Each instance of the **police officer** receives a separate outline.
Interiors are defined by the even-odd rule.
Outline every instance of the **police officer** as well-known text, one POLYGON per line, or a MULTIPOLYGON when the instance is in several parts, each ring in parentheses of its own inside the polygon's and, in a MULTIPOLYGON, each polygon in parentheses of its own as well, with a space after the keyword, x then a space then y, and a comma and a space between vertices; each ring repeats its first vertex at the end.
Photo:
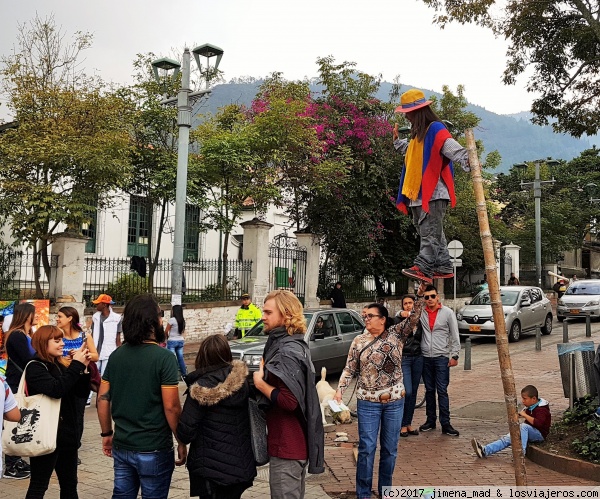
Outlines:
POLYGON ((245 335, 247 330, 251 329, 262 317, 262 313, 258 307, 251 303, 250 296, 247 292, 241 295, 241 306, 236 315, 235 324, 235 338, 243 338, 245 335))

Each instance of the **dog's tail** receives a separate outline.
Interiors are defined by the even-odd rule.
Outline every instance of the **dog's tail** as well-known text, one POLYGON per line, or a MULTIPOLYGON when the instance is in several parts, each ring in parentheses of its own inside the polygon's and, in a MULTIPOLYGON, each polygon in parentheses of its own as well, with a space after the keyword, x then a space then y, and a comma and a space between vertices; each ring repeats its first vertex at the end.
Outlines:
POLYGON ((322 381, 326 381, 326 376, 327 372, 326 367, 322 367, 321 372, 321 379, 322 381))

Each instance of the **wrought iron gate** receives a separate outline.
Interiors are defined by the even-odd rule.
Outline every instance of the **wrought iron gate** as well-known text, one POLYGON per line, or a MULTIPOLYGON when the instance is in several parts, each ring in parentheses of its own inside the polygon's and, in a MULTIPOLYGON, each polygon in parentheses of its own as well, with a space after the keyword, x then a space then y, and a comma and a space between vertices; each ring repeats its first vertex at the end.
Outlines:
POLYGON ((270 290, 281 289, 285 289, 293 292, 304 305, 305 297, 307 251, 305 247, 299 247, 296 239, 288 236, 286 232, 275 237, 269 246, 270 273, 269 278, 269 282, 270 290))

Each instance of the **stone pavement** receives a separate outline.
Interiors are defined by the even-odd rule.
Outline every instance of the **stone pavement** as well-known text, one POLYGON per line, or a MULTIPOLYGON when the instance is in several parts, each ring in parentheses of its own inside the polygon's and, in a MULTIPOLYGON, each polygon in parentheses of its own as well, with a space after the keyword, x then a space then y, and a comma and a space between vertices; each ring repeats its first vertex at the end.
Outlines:
MULTIPOLYGON (((458 438, 442 435, 439 429, 413 437, 400 439, 394 485, 418 486, 433 485, 514 485, 514 474, 510 449, 486 459, 478 459, 471 448, 470 439, 476 437, 484 442, 488 442, 507 432, 505 406, 498 361, 489 356, 484 360, 477 360, 478 349, 473 348, 473 369, 465 372, 460 365, 452 369, 449 391, 453 426, 461 432, 458 438)), ((556 322, 553 335, 542 337, 542 351, 536 353, 533 338, 523 338, 519 344, 511 344, 511 358, 517 393, 528 383, 538 386, 541 396, 549 400, 554 416, 560 414, 569 405, 563 394, 556 345, 561 339, 561 329, 556 322)), ((328 471, 323 475, 308 477, 306 499, 321 499, 355 491, 355 467, 352 444, 357 442, 357 427, 354 423, 336 427, 348 433, 350 443, 345 447, 339 447, 333 441, 335 434, 327 432, 325 458, 328 471)), ((86 409, 86 423, 80 456, 83 464, 79 467, 79 492, 81 497, 93 496, 99 499, 111 498, 113 474, 111 460, 101 454, 99 428, 94 408, 86 409)), ((528 483, 535 486, 584 485, 600 483, 572 477, 546 469, 526 460, 528 483)), ((0 484, 0 498, 23 498, 29 481, 1 479, 0 484)), ((243 495, 244 499, 269 497, 268 466, 260 469, 254 486, 243 495)), ((181 467, 175 470, 169 499, 189 497, 187 470, 181 467)), ((53 477, 46 498, 59 499, 57 480, 53 477)), ((572 341, 585 341, 583 324, 570 334, 572 341)), ((192 364, 197 345, 189 344, 186 348, 188 364, 192 364)), ((416 409, 414 424, 418 426, 425 421, 425 410, 416 409)), ((600 336, 600 324, 592 323, 592 340, 598 343, 600 336)), ((182 396, 185 387, 182 382, 180 389, 182 396)), ((355 406, 354 399, 350 405, 355 406)))

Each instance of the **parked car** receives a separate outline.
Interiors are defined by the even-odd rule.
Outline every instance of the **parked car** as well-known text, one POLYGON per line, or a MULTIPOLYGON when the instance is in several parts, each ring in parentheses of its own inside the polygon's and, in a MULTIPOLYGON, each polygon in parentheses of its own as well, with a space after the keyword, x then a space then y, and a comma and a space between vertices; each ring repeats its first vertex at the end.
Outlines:
MULTIPOLYGON (((349 309, 307 309, 303 312, 307 322, 307 331, 305 335, 305 340, 309 346, 315 370, 318 376, 322 367, 326 367, 328 374, 341 372, 345 366, 349 349, 354 338, 364 330, 364 324, 361 317, 356 311, 349 309)), ((263 332, 263 324, 260 320, 243 338, 230 342, 233 358, 245 361, 249 369, 250 375, 257 370, 261 360, 268 335, 263 332)))
MULTIPOLYGON (((509 341, 514 342, 519 341, 522 333, 535 332, 536 326, 541 326, 541 333, 547 335, 551 333, 553 320, 551 303, 540 288, 531 286, 500 286, 500 293, 504 312, 506 328, 509 341)), ((470 302, 466 302, 466 306, 456 312, 460 336, 486 336, 495 334, 495 326, 492 315, 489 290, 484 288, 470 302)))
POLYGON ((579 280, 571 282, 564 295, 557 301, 557 317, 559 321, 563 321, 565 317, 585 317, 588 313, 592 318, 600 316, 600 280, 590 280, 579 280))

